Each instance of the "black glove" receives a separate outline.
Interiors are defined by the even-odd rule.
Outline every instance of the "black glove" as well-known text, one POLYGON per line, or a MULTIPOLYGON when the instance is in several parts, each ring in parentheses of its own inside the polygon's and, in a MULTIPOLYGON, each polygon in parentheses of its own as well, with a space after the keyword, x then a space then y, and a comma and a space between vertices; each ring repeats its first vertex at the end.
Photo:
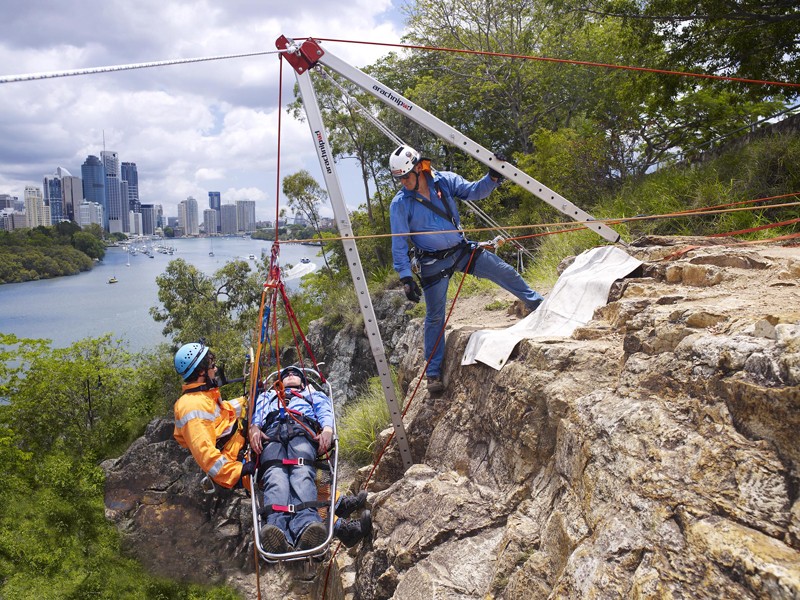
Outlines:
MULTIPOLYGON (((497 180, 502 183, 503 177, 499 172, 492 168, 491 167, 488 174, 492 178, 497 180)), ((507 158, 503 152, 499 152, 494 154, 494 158, 498 161, 503 162, 507 162, 507 158)))
POLYGON ((251 476, 255 473, 256 463, 253 461, 248 461, 243 464, 241 474, 242 477, 247 476, 251 476))
POLYGON ((228 382, 225 373, 224 368, 225 370, 225 364, 221 361, 217 366, 217 371, 216 375, 215 380, 217 387, 221 387, 225 386, 228 382))
POLYGON ((401 282, 403 283, 405 295, 411 301, 415 303, 419 302, 421 298, 421 291, 418 285, 412 277, 408 276, 401 278, 401 282))

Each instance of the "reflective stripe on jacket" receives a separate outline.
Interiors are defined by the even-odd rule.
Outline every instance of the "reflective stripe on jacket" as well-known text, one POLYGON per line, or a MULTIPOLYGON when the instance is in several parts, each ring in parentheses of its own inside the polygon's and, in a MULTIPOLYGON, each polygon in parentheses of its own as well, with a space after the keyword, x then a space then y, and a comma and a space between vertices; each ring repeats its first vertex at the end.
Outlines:
POLYGON ((175 427, 174 437, 181 446, 189 449, 200 468, 211 477, 214 482, 225 488, 233 488, 241 477, 242 464, 238 459, 238 454, 244 445, 245 441, 240 429, 230 438, 220 451, 216 446, 217 440, 229 434, 233 428, 238 418, 242 417, 245 405, 244 396, 230 401, 222 401, 219 389, 200 391, 191 391, 197 384, 183 386, 184 393, 174 406, 175 427))

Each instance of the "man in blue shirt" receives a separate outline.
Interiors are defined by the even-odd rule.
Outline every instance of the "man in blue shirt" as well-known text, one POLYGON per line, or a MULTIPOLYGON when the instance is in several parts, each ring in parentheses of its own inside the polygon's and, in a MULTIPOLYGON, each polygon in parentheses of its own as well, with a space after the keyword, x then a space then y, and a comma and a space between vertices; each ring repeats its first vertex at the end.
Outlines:
MULTIPOLYGON (((327 539, 327 529, 317 510, 316 470, 313 466, 318 454, 325 454, 332 446, 334 417, 332 400, 323 393, 309 388, 304 371, 294 365, 281 370, 279 377, 284 388, 285 406, 274 389, 263 393, 257 398, 248 435, 252 449, 261 456, 259 469, 264 469, 264 505, 267 509, 266 523, 260 531, 261 543, 269 553, 282 554, 298 549, 305 550, 318 547, 327 539), (302 459, 303 464, 283 464, 282 459, 302 459), (281 509, 305 505, 294 513, 281 509)), ((333 533, 348 547, 353 545, 371 530, 371 514, 365 511, 359 520, 336 519, 333 533)), ((363 492, 357 496, 344 496, 338 499, 335 508, 336 516, 343 517, 364 506, 367 494, 363 492)))
POLYGON ((407 236, 395 235, 392 239, 393 266, 399 275, 408 299, 417 303, 423 293, 427 304, 424 328, 424 347, 426 359, 430 358, 427 370, 427 386, 430 393, 437 393, 443 391, 442 370, 445 349, 443 328, 445 319, 447 289, 450 278, 455 271, 464 271, 469 264, 469 273, 492 281, 513 294, 523 302, 529 311, 536 310, 544 298, 530 288, 516 270, 493 253, 483 250, 467 240, 460 228, 460 219, 456 199, 475 201, 485 198, 501 184, 501 176, 493 170, 477 182, 469 182, 456 173, 432 170, 429 162, 410 146, 400 146, 390 156, 389 162, 392 176, 403 185, 390 204, 390 221, 393 234, 412 234, 407 236), (410 253, 415 259, 422 287, 421 291, 412 274, 412 261, 410 253), (409 254, 409 240, 413 249, 409 254))

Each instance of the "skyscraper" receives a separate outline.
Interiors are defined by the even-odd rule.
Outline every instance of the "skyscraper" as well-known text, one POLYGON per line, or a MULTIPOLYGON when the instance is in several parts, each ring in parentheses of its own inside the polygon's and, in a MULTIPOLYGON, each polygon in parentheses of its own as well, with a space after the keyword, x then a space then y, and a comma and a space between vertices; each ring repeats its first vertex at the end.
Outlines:
POLYGON ((215 235, 218 230, 218 222, 219 212, 216 210, 210 208, 203 211, 203 216, 204 228, 207 235, 215 235))
MULTIPOLYGON (((208 191, 209 203, 209 208, 217 212, 217 216, 216 220, 217 226, 216 233, 219 233, 221 230, 221 217, 220 213, 221 199, 221 193, 217 191, 208 191)), ((209 232, 207 229, 207 233, 215 233, 213 232, 209 232)))
POLYGON ((156 208, 151 204, 141 204, 142 228, 142 235, 153 235, 155 231, 157 220, 156 208))
POLYGON ((44 204, 43 195, 41 188, 33 186, 26 186, 24 190, 24 201, 28 227, 33 228, 40 226, 51 226, 50 214, 44 204))
POLYGON ((209 203, 209 208, 218 211, 220 210, 221 202, 221 193, 217 191, 208 191, 209 203))
POLYGON ((56 176, 60 176, 62 189, 64 217, 69 220, 77 221, 78 208, 83 200, 82 181, 80 177, 73 176, 65 169, 59 167, 56 171, 56 176))
POLYGON ((221 218, 221 233, 224 235, 229 235, 236 234, 238 230, 237 221, 237 209, 235 204, 226 204, 220 206, 221 218))
POLYGON ((43 178, 44 202, 45 207, 50 213, 50 222, 54 224, 64 221, 62 181, 57 173, 55 176, 43 178))
POLYGON ((199 223, 198 208, 197 201, 191 196, 179 203, 178 210, 178 216, 181 228, 183 229, 184 235, 191 236, 199 235, 199 223))
POLYGON ((117 151, 101 151, 101 158, 105 172, 105 177, 108 220, 108 231, 112 233, 123 232, 129 232, 127 198, 123 204, 120 174, 120 165, 117 151))
POLYGON ((89 155, 81 167, 81 171, 83 182, 83 195, 84 199, 91 203, 98 203, 103 209, 102 213, 103 219, 103 228, 107 231, 109 230, 108 215, 108 207, 105 189, 106 185, 105 169, 99 158, 93 155, 89 155))
POLYGON ((237 223, 238 231, 249 233, 255 231, 255 201, 247 200, 237 200, 236 203, 237 223))
POLYGON ((121 179, 127 182, 128 186, 127 190, 128 192, 127 197, 129 210, 139 213, 141 212, 141 205, 139 196, 138 179, 138 172, 136 163, 132 162, 121 162, 121 179))

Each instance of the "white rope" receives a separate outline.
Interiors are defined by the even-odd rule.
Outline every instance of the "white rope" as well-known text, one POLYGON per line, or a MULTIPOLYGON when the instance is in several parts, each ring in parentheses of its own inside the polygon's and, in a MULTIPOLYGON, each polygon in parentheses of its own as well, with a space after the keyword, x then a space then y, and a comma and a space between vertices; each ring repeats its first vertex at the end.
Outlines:
POLYGON ((280 53, 286 52, 282 50, 275 50, 249 53, 182 59, 177 59, 143 63, 88 68, 63 71, 58 71, 4 76, 0 76, 0 84, 64 77, 139 69, 193 63, 249 57, 280 53))
MULTIPOLYGON (((501 233, 506 238, 510 238, 514 236, 505 229, 487 213, 475 203, 467 200, 463 200, 470 210, 474 213, 488 225, 501 233)), ((523 253, 527 255, 531 260, 535 260, 534 255, 516 240, 510 240, 517 249, 518 254, 523 253)), ((521 262, 521 255, 519 259, 521 262)))

